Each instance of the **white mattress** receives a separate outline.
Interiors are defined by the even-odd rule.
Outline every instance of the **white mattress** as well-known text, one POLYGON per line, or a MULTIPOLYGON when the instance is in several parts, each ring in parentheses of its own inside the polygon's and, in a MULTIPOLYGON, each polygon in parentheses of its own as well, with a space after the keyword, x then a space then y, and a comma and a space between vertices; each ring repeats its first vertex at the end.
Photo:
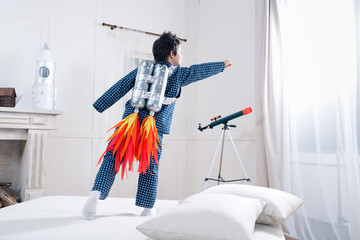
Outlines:
MULTIPOLYGON (((99 203, 97 218, 93 221, 83 221, 81 215, 81 209, 87 198, 88 197, 62 196, 49 196, 25 202, 6 208, 0 209, 0 240, 6 240, 15 239, 20 240, 37 239, 35 240, 50 239, 59 239, 63 240, 82 239, 114 239, 147 240, 151 239, 136 230, 136 227, 150 218, 139 216, 142 210, 140 207, 135 206, 135 199, 129 198, 109 198, 99 203)), ((280 225, 268 225, 256 224, 254 235, 254 240, 275 240, 284 239, 280 225)), ((177 205, 177 200, 157 200, 155 207, 160 211, 177 205)))

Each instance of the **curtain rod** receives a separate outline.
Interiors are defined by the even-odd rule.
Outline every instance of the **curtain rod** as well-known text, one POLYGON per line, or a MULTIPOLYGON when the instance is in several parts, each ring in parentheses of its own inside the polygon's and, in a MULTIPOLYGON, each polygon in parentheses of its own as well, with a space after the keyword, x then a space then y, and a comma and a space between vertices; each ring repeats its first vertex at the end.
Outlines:
MULTIPOLYGON (((145 31, 138 30, 125 27, 114 25, 109 24, 105 23, 102 23, 102 26, 106 26, 111 28, 112 31, 115 28, 119 28, 121 29, 134 31, 144 33, 150 35, 157 36, 161 36, 161 34, 154 33, 145 31)), ((184 42, 187 42, 187 39, 181 38, 177 38, 180 40, 184 42)))

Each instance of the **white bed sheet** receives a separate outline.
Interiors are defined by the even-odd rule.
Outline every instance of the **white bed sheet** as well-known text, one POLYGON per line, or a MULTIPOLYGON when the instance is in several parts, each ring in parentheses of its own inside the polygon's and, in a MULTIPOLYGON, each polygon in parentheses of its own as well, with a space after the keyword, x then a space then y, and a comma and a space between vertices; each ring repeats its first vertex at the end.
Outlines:
MULTIPOLYGON (((131 198, 109 198, 99 203, 97 218, 93 221, 83 221, 81 215, 81 209, 87 198, 88 197, 64 196, 49 196, 25 202, 6 208, 0 209, 0 240, 26 240, 59 239, 63 240, 82 239, 114 239, 147 240, 151 239, 136 230, 136 227, 150 218, 139 216, 142 210, 140 207, 135 206, 135 199, 131 198)), ((277 240, 284 239, 280 225, 268 225, 256 224, 254 235, 254 240, 277 240)), ((155 207, 160 211, 177 205, 177 200, 157 200, 155 207)))

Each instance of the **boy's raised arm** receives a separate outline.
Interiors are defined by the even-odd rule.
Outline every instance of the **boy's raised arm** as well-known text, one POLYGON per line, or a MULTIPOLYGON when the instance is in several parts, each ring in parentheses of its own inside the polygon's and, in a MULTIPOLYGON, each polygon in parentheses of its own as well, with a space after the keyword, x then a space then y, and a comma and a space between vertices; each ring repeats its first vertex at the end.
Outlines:
POLYGON ((127 93, 133 88, 135 81, 137 73, 137 68, 136 68, 124 77, 121 79, 105 92, 100 98, 96 100, 93 106, 97 111, 101 113, 110 107, 119 100, 127 93))
POLYGON ((224 60, 226 61, 217 62, 213 62, 194 65, 193 65, 189 67, 179 67, 178 72, 182 75, 181 78, 181 86, 185 86, 197 81, 210 77, 224 71, 224 69, 230 66, 231 66, 231 62, 228 60, 224 60))

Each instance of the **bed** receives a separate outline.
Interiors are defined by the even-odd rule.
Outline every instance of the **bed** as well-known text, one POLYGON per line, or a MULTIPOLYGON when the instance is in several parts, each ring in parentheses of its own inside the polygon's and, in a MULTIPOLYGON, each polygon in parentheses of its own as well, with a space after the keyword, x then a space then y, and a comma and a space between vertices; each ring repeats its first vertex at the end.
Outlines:
MULTIPOLYGON (((4 240, 17 239, 25 240, 30 239, 64 239, 68 240, 75 239, 116 239, 145 240, 154 239, 147 236, 155 236, 156 239, 193 239, 191 238, 177 238, 152 235, 145 236, 143 229, 139 229, 139 226, 148 224, 145 228, 149 228, 149 224, 154 224, 154 220, 158 220, 158 216, 163 216, 170 217, 172 225, 167 222, 168 226, 173 226, 180 217, 164 214, 178 208, 179 201, 175 200, 157 200, 155 207, 158 209, 158 215, 154 217, 144 217, 140 216, 142 209, 134 205, 136 199, 130 198, 109 198, 99 203, 98 207, 97 218, 92 221, 86 221, 81 218, 81 209, 87 198, 80 196, 47 196, 0 209, 0 239, 4 240)), ((252 240, 277 240, 284 239, 283 233, 280 224, 263 224, 257 223, 253 225, 252 240)), ((180 202, 180 205, 188 207, 190 202, 197 202, 200 197, 195 195, 188 200, 180 202)), ((216 232, 221 231, 226 226, 222 226, 220 221, 218 223, 216 232)), ((216 198, 215 195, 211 195, 211 199, 216 198)), ((197 230, 202 226, 196 226, 197 230)), ((196 238, 199 239, 209 239, 207 238, 196 238)), ((222 239, 228 239, 226 236, 222 239)))

